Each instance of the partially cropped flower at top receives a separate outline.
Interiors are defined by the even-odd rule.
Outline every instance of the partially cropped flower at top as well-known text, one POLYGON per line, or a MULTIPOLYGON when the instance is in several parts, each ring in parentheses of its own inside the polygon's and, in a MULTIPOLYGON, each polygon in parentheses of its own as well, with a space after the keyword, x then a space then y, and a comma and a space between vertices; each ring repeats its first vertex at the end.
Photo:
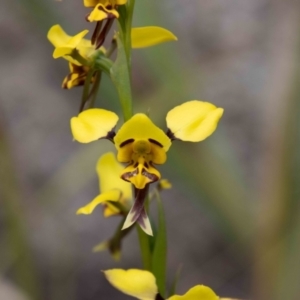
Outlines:
POLYGON ((118 6, 126 4, 127 0, 84 0, 84 6, 93 8, 93 10, 86 16, 86 20, 90 22, 97 22, 93 34, 91 41, 94 46, 95 43, 96 49, 100 47, 104 42, 107 35, 113 23, 114 19, 119 18, 119 14, 117 10, 118 6), (105 24, 102 29, 103 21, 107 20, 105 24))
POLYGON ((110 270, 104 271, 105 276, 107 279, 115 288, 128 295, 141 300, 219 300, 220 298, 209 287, 202 285, 197 285, 193 287, 189 290, 182 296, 178 295, 174 295, 166 299, 159 294, 154 275, 151 272, 142 270, 134 269, 125 270, 119 269, 112 269, 110 270))
MULTIPOLYGON (((214 132, 223 113, 223 109, 217 107, 211 103, 193 100, 176 107, 168 112, 166 119, 168 129, 166 133, 159 128, 144 114, 140 113, 136 114, 121 126, 116 134, 114 130, 118 120, 118 116, 114 113, 103 109, 92 109, 82 112, 78 116, 71 119, 71 128, 74 139, 79 142, 84 143, 88 143, 102 138, 106 138, 114 142, 117 152, 117 157, 118 161, 127 164, 125 168, 120 175, 123 180, 130 182, 135 186, 135 202, 128 215, 123 227, 123 229, 127 228, 137 221, 150 225, 148 218, 143 206, 148 189, 150 183, 158 181, 161 177, 155 165, 164 164, 167 158, 166 154, 174 140, 197 142, 204 140, 214 132)), ((145 233, 152 234, 151 227, 146 229, 145 233)))
POLYGON ((118 6, 126 4, 127 0, 84 0, 84 6, 89 7, 93 7, 93 8, 92 12, 87 15, 87 20, 91 22, 96 21, 102 21, 106 19, 117 18, 119 18, 119 14, 117 10, 118 6))
POLYGON ((91 202, 77 210, 77 214, 91 214, 97 205, 103 204, 104 208, 104 216, 107 217, 118 214, 126 214, 129 210, 133 202, 132 191, 131 185, 124 181, 120 179, 119 174, 122 170, 122 165, 116 161, 115 155, 111 151, 101 156, 98 161, 96 166, 96 170, 98 175, 99 181, 100 194, 94 198, 91 202))

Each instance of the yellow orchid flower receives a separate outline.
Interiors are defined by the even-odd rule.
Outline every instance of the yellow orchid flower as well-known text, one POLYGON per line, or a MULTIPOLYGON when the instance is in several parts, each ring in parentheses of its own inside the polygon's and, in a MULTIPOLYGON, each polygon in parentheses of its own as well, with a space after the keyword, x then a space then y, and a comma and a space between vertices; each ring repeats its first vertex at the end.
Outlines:
MULTIPOLYGON (((83 58, 87 60, 94 55, 97 51, 90 40, 83 38, 88 33, 87 29, 81 32, 72 37, 65 32, 59 24, 52 26, 48 32, 47 38, 52 43, 55 48, 53 55, 54 59, 61 57, 67 60, 69 64, 70 73, 63 79, 62 87, 66 89, 70 89, 76 86, 83 86, 90 68, 90 67, 81 65, 83 64, 70 55, 74 52, 75 48, 83 58)), ((177 40, 177 38, 169 31, 163 28, 152 26, 148 26, 148 27, 132 28, 131 40, 132 48, 141 48, 153 46, 168 41, 177 40)), ((104 47, 100 47, 100 51, 104 54, 106 51, 104 47)), ((95 81, 96 73, 91 78, 92 83, 95 81)))
MULTIPOLYGON (((79 53, 84 59, 88 60, 96 51, 90 40, 84 39, 84 37, 89 31, 85 30, 72 37, 65 32, 60 25, 55 25, 50 28, 47 36, 49 41, 52 43, 55 48, 53 53, 53 57, 56 58, 62 57, 68 61, 69 65, 70 73, 63 79, 62 87, 66 89, 71 89, 72 87, 84 85, 87 75, 91 67, 83 66, 81 62, 72 57, 71 55, 76 48, 79 53)), ((96 74, 94 74, 91 79, 91 82, 94 82, 96 74)), ((101 48, 101 52, 105 52, 105 48, 101 48)))
POLYGON ((75 48, 78 50, 80 55, 85 58, 88 59, 91 55, 95 53, 95 49, 90 40, 84 39, 84 36, 89 32, 86 30, 82 31, 74 36, 70 36, 64 31, 60 25, 56 24, 49 29, 47 36, 48 40, 52 43, 55 48, 53 54, 53 58, 57 58, 62 57, 72 63, 76 65, 81 66, 82 64, 70 56, 75 48))
POLYGON ((113 153, 109 152, 101 156, 96 165, 96 169, 99 179, 100 194, 96 197, 89 203, 83 207, 79 208, 76 214, 91 214, 97 205, 102 204, 104 205, 104 216, 107 217, 121 213, 120 209, 116 206, 110 202, 117 202, 128 211, 132 205, 133 199, 132 194, 131 185, 119 178, 119 173, 122 171, 123 167, 120 163, 118 163, 113 153))
MULTIPOLYGON (((158 292, 156 281, 154 276, 151 272, 142 270, 134 269, 125 270, 119 269, 111 269, 104 272, 106 278, 115 288, 128 295, 136 298, 142 300, 164 300, 164 299, 158 292)), ((189 290, 182 296, 178 295, 174 295, 166 299, 165 300, 221 300, 209 287, 202 285, 196 285, 189 290)))
POLYGON ((202 141, 214 132, 223 113, 223 109, 207 102, 193 100, 176 107, 168 112, 166 119, 168 129, 166 133, 159 128, 144 114, 140 113, 135 115, 121 126, 117 133, 113 132, 118 120, 117 115, 112 112, 101 109, 90 109, 83 112, 71 119, 71 129, 74 139, 82 143, 88 143, 103 138, 107 138, 114 142, 117 152, 117 158, 119 162, 127 163, 127 165, 120 175, 123 180, 131 182, 135 188, 135 201, 133 206, 127 216, 123 229, 130 227, 133 223, 138 222, 146 233, 152 235, 151 225, 143 206, 148 189, 150 183, 157 181, 161 178, 159 171, 155 167, 155 165, 165 163, 167 156, 166 154, 172 144, 172 140, 178 140, 194 142, 202 141))
POLYGON ((106 19, 117 18, 119 17, 119 12, 118 14, 117 7, 120 5, 122 5, 126 4, 127 0, 84 0, 84 6, 89 7, 94 7, 94 8, 91 13, 87 16, 87 20, 91 22, 96 21, 98 22, 106 19))
POLYGON ((166 163, 166 153, 170 148, 172 140, 176 139, 184 141, 198 142, 203 140, 209 136, 214 132, 223 113, 223 109, 217 107, 211 103, 193 100, 176 107, 169 111, 166 118, 168 130, 166 134, 159 128, 144 114, 140 113, 134 115, 131 119, 124 123, 116 134, 113 130, 117 123, 118 119, 117 115, 112 112, 102 109, 90 109, 83 112, 71 119, 71 129, 75 140, 82 143, 88 143, 103 138, 113 137, 113 141, 118 152, 117 156, 118 162, 129 163, 121 175, 124 180, 129 181, 138 189, 144 189, 147 184, 154 182, 160 179, 160 174, 153 165, 166 163))

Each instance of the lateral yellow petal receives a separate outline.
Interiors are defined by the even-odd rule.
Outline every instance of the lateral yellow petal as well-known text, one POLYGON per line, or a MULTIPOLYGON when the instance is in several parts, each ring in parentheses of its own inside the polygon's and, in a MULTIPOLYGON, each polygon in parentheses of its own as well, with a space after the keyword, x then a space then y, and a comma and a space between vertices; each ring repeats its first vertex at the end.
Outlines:
POLYGON ((91 214, 97 205, 98 205, 107 201, 118 201, 120 197, 121 193, 120 191, 116 190, 112 190, 101 194, 94 198, 91 202, 77 210, 76 214, 91 214))
POLYGON ((219 300, 219 297, 208 287, 201 285, 197 285, 192 288, 185 294, 181 296, 177 295, 175 295, 167 299, 168 300, 196 300, 194 299, 201 300, 219 300))
POLYGON ((174 108, 168 112, 166 119, 168 128, 174 136, 175 138, 183 141, 198 142, 204 140, 214 132, 221 117, 223 113, 223 108, 218 108, 214 105, 210 103, 196 100, 192 100, 174 108))
POLYGON ((47 36, 48 40, 52 43, 54 47, 59 47, 66 44, 69 40, 71 37, 67 34, 66 33, 59 24, 55 24, 57 25, 53 25, 49 30, 47 36))
POLYGON ((121 179, 120 175, 124 168, 125 167, 118 162, 117 161, 114 153, 108 152, 100 157, 97 163, 96 170, 98 174, 99 180, 100 191, 103 193, 115 189, 119 189, 122 193, 122 198, 126 199, 131 205, 132 199, 132 191, 131 184, 121 179))
POLYGON ((94 108, 95 109, 89 109, 82 112, 76 117, 71 118, 71 129, 74 139, 79 142, 84 143, 88 143, 96 140, 101 138, 105 138, 110 131, 116 126, 118 120, 118 116, 114 113, 110 111, 102 109, 98 109, 94 108))
POLYGON ((117 289, 126 294, 142 300, 154 300, 156 295, 158 292, 154 275, 151 272, 135 269, 124 270, 120 269, 110 269, 112 270, 103 271, 108 281, 117 289))
POLYGON ((172 41, 177 41, 177 37, 171 32, 168 30, 161 27, 153 26, 148 26, 146 27, 142 27, 132 28, 131 33, 131 42, 132 48, 141 48, 148 47, 160 44, 161 43, 172 41))
POLYGON ((70 38, 69 42, 68 40, 68 45, 70 45, 72 47, 76 48, 79 43, 80 43, 83 38, 89 31, 88 30, 84 30, 80 32, 74 36, 70 38))
POLYGON ((114 138, 115 146, 119 150, 123 143, 131 139, 136 140, 153 140, 161 144, 165 152, 168 151, 169 147, 171 146, 171 142, 168 136, 149 119, 145 114, 140 113, 135 115, 125 123, 123 125, 119 130, 114 138))

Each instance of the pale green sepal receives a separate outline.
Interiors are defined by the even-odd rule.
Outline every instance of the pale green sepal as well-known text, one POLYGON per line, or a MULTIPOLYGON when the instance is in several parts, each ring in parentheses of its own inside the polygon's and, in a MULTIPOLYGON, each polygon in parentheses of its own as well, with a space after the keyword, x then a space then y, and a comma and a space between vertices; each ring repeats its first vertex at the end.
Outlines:
POLYGON ((163 297, 165 296, 166 276, 166 271, 167 249, 167 238, 164 211, 160 195, 157 191, 156 193, 157 202, 158 210, 158 228, 155 240, 154 248, 152 256, 152 272, 157 280, 157 284, 159 292, 163 297))
POLYGON ((105 276, 110 283, 117 289, 126 294, 141 300, 154 300, 158 291, 156 285, 155 278, 151 272, 135 269, 124 270, 120 269, 112 269, 110 270, 104 271, 105 276))
POLYGON ((161 27, 153 26, 149 26, 145 27, 141 27, 133 28, 131 30, 131 44, 132 48, 142 48, 154 46, 165 42, 173 41, 177 41, 177 37, 171 32, 168 30, 161 27))
POLYGON ((79 142, 84 143, 88 143, 96 140, 102 138, 106 138, 109 132, 111 132, 116 125, 118 120, 118 116, 114 113, 108 110, 100 109, 92 108, 94 109, 89 109, 82 112, 76 117, 71 118, 71 129, 74 139, 79 142))
POLYGON ((119 97, 125 121, 129 120, 132 115, 132 102, 131 85, 129 69, 126 55, 124 46, 118 34, 116 35, 117 47, 118 51, 117 54, 117 58, 110 70, 110 76, 113 82, 113 83, 117 90, 119 97))
POLYGON ((83 207, 77 210, 76 214, 91 214, 97 205, 98 205, 107 201, 118 201, 120 198, 121 192, 118 190, 110 190, 112 191, 108 191, 99 195, 90 202, 90 203, 83 207))
POLYGON ((192 288, 185 294, 181 296, 177 295, 175 295, 167 299, 168 300, 213 300, 219 300, 219 298, 210 288, 203 285, 197 285, 192 288))

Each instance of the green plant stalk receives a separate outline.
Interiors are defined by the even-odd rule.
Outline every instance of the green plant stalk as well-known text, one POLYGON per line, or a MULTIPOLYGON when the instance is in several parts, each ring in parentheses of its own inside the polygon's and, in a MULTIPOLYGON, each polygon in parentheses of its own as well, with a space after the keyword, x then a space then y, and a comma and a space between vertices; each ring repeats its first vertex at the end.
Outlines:
POLYGON ((126 57, 125 49, 120 35, 117 35, 116 38, 118 51, 116 60, 110 70, 110 77, 118 93, 119 98, 124 117, 124 121, 128 120, 132 117, 133 113, 132 101, 131 86, 131 77, 129 72, 128 63, 126 57))
POLYGON ((131 33, 133 14, 135 4, 135 0, 129 0, 126 5, 127 11, 127 16, 125 24, 126 29, 124 39, 124 45, 128 63, 129 72, 131 73, 131 33))

